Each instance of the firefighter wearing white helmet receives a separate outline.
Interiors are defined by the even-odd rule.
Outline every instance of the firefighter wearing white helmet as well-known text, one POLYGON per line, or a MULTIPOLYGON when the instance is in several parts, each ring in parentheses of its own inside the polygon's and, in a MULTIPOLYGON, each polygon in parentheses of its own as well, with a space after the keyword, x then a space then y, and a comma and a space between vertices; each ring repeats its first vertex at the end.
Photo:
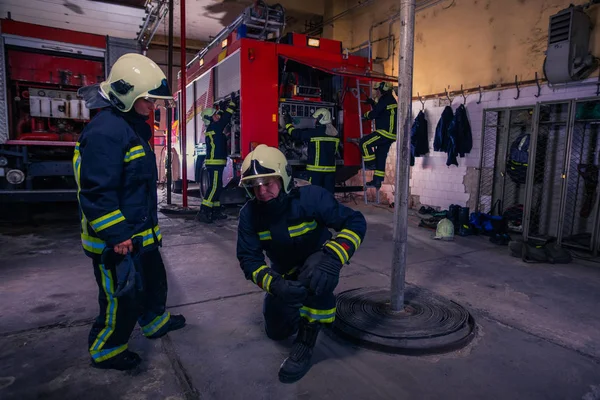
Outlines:
POLYGON ((360 148, 366 169, 374 170, 373 180, 365 184, 369 187, 380 188, 385 176, 385 168, 387 156, 392 143, 396 142, 397 118, 397 102, 393 95, 393 88, 391 84, 387 82, 381 82, 375 85, 374 89, 378 94, 378 102, 368 97, 367 102, 373 109, 366 112, 362 117, 367 120, 375 120, 375 131, 363 137, 359 142, 360 148))
POLYGON ((204 161, 204 165, 208 173, 209 183, 209 187, 202 202, 200 210, 196 217, 197 220, 206 223, 211 223, 217 220, 222 220, 228 217, 223 213, 220 201, 220 196, 223 189, 222 184, 224 168, 227 163, 228 152, 227 139, 225 132, 226 127, 229 124, 237 106, 237 95, 234 91, 230 96, 229 100, 223 100, 218 104, 219 109, 211 108, 205 108, 201 113, 201 117, 206 128, 205 134, 206 154, 204 161))
POLYGON ((294 127, 293 118, 288 112, 283 115, 286 129, 291 138, 296 141, 308 143, 308 157, 306 169, 311 184, 321 186, 334 194, 335 188, 336 154, 338 151, 340 141, 337 129, 333 126, 331 112, 325 108, 319 108, 312 115, 315 126, 311 128, 299 129, 294 127))
POLYGON ((91 109, 101 109, 85 127, 74 150, 73 166, 78 189, 82 246, 84 251, 92 260, 99 296, 100 314, 93 325, 89 337, 88 348, 95 368, 126 370, 136 367, 141 361, 139 356, 128 349, 128 341, 134 326, 138 323, 147 338, 158 338, 185 325, 185 317, 171 314, 166 310, 167 286, 166 275, 159 248, 162 238, 157 215, 157 173, 155 156, 149 142, 153 134, 147 122, 156 101, 170 102, 172 98, 165 76, 153 61, 138 54, 127 54, 115 61, 108 80, 79 90, 91 109), (133 283, 137 274, 144 277, 142 289, 133 283), (143 298, 141 314, 138 310, 137 297, 143 298))
POLYGON ((290 355, 281 365, 278 378, 285 383, 294 382, 302 378, 310 368, 312 354, 321 325, 334 323, 336 310, 336 300, 333 292, 338 283, 340 271, 361 244, 366 231, 366 223, 362 214, 341 204, 324 188, 313 185, 294 187, 290 167, 283 153, 276 148, 260 145, 247 155, 242 165, 240 185, 245 187, 251 194, 251 198, 241 210, 238 227, 237 256, 246 279, 250 280, 266 292, 263 307, 266 336, 274 340, 282 340, 297 333, 290 355), (270 260, 270 268, 266 264, 265 253, 270 260), (337 236, 333 238, 330 229, 337 231, 337 236))

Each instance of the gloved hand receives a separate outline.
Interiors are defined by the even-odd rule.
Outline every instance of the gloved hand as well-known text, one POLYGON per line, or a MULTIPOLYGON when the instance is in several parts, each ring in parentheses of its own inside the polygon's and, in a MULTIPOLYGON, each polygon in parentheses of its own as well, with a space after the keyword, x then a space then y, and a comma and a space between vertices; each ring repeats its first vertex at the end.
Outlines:
POLYGON ((299 276, 299 281, 308 286, 311 291, 318 295, 333 291, 339 282, 339 276, 342 266, 341 261, 335 256, 325 251, 320 251, 311 255, 304 263, 304 269, 299 276))
POLYGON ((236 92, 232 92, 231 95, 231 99, 230 101, 236 104, 237 106, 239 99, 236 92))
POLYGON ((376 103, 375 103, 374 99, 373 99, 369 97, 369 98, 366 99, 366 103, 372 106, 375 106, 376 103))
POLYGON ((293 124, 293 122, 292 118, 289 113, 285 112, 283 115, 285 125, 289 124, 293 124))
POLYGON ((286 303, 294 305, 301 305, 308 295, 307 289, 298 281, 294 281, 286 280, 278 274, 270 270, 269 274, 273 277, 270 286, 270 292, 277 298, 286 303))

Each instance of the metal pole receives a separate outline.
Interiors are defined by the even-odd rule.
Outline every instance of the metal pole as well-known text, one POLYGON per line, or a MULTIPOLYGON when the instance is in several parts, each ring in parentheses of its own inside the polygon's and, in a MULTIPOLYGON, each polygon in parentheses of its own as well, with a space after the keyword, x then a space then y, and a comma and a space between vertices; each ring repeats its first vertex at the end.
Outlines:
MULTIPOLYGON (((171 109, 167 109, 167 138, 166 161, 167 200, 167 204, 171 205, 172 201, 172 155, 172 113, 171 109)), ((169 16, 168 23, 168 31, 169 29, 168 38, 168 70, 167 72, 169 85, 172 90, 175 86, 173 80, 173 38, 174 18, 173 14, 174 8, 174 0, 169 0, 168 7, 168 12, 169 16)))
POLYGON ((398 122, 397 129, 398 139, 396 145, 397 154, 395 184, 395 200, 394 217, 395 223, 393 235, 394 250, 392 264, 391 295, 391 310, 396 311, 402 311, 404 307, 405 275, 406 269, 407 243, 408 201, 410 162, 409 148, 410 142, 410 120, 411 116, 414 48, 415 4, 415 0, 400 0, 400 39, 398 91, 398 122))
POLYGON ((185 15, 185 0, 180 0, 180 10, 181 32, 180 36, 181 68, 181 85, 180 118, 179 122, 182 154, 182 205, 185 209, 187 206, 187 167, 186 138, 186 118, 187 114, 186 99, 186 85, 187 81, 186 66, 186 46, 185 15))

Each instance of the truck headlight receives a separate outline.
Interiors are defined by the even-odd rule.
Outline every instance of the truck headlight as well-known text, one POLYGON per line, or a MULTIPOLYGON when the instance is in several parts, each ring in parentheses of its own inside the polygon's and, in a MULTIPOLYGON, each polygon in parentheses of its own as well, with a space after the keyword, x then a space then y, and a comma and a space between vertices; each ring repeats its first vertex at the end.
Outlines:
POLYGON ((6 174, 6 178, 8 182, 14 185, 17 185, 22 183, 25 179, 25 175, 23 171, 16 169, 10 169, 6 174))
POLYGON ((8 165, 8 159, 6 157, 2 156, 0 156, 0 167, 4 167, 8 165))

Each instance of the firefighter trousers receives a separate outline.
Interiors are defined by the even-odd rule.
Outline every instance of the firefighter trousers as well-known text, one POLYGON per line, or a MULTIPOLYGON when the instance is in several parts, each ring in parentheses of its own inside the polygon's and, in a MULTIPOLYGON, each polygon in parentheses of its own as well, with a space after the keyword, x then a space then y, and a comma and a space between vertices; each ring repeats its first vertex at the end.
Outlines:
POLYGON ((372 164, 374 163, 375 169, 373 177, 373 182, 383 182, 385 175, 385 169, 388 152, 394 140, 386 137, 376 131, 363 137, 359 143, 362 155, 365 163, 372 164))
MULTIPOLYGON (((320 295, 310 294, 301 306, 291 305, 282 301, 270 294, 266 293, 263 304, 263 313, 265 324, 265 330, 268 337, 274 340, 283 340, 296 333, 298 329, 300 318, 304 318, 311 322, 318 322, 324 324, 334 323, 336 310, 336 299, 333 291, 320 295)), ((284 278, 292 280, 298 280, 298 275, 302 270, 301 268, 284 278)))
POLYGON ((217 166, 211 165, 207 165, 206 168, 208 173, 209 181, 209 190, 208 190, 205 198, 203 199, 201 209, 206 212, 211 210, 216 207, 220 207, 220 196, 223 189, 222 184, 224 166, 221 165, 217 166))
POLYGON ((335 191, 335 172, 328 172, 308 171, 309 182, 313 185, 321 186, 333 194, 335 191))
POLYGON ((170 318, 170 313, 166 312, 167 282, 165 267, 159 249, 154 249, 143 253, 139 257, 136 266, 142 277, 143 285, 143 290, 133 295, 118 297, 114 296, 117 286, 115 265, 101 264, 98 260, 93 261, 94 273, 99 290, 98 298, 100 309, 100 314, 96 319, 90 331, 88 341, 90 353, 94 362, 101 362, 109 359, 121 353, 127 349, 129 338, 137 322, 140 326, 144 335, 148 337, 156 333, 168 323, 170 318))

